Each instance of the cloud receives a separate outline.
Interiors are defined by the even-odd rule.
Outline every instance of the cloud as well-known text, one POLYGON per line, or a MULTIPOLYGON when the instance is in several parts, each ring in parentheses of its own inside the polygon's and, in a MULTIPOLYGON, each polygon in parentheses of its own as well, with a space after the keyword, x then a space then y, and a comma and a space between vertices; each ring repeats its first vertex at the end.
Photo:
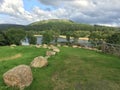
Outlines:
MULTIPOLYGON (((13 19, 8 21, 15 23, 28 24, 35 21, 57 18, 61 19, 65 18, 66 19, 71 19, 74 21, 83 23, 96 24, 113 25, 120 25, 120 11, 119 7, 120 5, 120 1, 118 0, 38 0, 40 3, 40 5, 43 4, 46 9, 41 6, 36 6, 36 5, 30 10, 32 11, 26 11, 24 7, 25 6, 23 2, 23 0, 0 0, 0 14, 4 14, 9 16, 9 19, 13 19), (49 7, 51 7, 54 9, 49 9, 49 7)), ((2 20, 1 20, 2 22, 4 21, 2 20)))
POLYGON ((102 24, 100 23, 107 24, 118 23, 120 18, 119 13, 120 15, 120 10, 119 8, 120 4, 119 0, 48 0, 50 1, 46 0, 38 0, 42 3, 46 5, 48 5, 59 8, 54 12, 55 15, 60 18, 65 17, 76 21, 79 22, 94 24, 102 24))
POLYGON ((29 12, 24 10, 24 8, 23 1, 21 0, 13 0, 15 1, 11 0, 3 0, 5 1, 2 0, 0 7, 0 14, 3 14, 13 17, 17 19, 18 17, 18 19, 27 20, 29 21, 32 17, 30 13, 29 12))

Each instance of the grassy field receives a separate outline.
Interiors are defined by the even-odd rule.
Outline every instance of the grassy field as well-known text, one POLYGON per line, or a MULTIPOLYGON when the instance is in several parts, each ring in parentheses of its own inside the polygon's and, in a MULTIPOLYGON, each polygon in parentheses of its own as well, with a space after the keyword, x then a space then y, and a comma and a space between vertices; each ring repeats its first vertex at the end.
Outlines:
MULTIPOLYGON (((49 64, 47 67, 35 69, 36 68, 32 68, 33 75, 34 79, 30 87, 25 88, 25 90, 120 90, 120 58, 111 55, 107 55, 99 52, 82 49, 66 47, 67 48, 63 47, 60 48, 61 52, 56 55, 48 59, 49 64)), ((24 47, 21 46, 13 48, 7 47, 0 47, 0 90, 16 90, 13 88, 7 87, 4 83, 2 77, 3 73, 4 73, 10 69, 18 65, 23 64, 29 65, 32 60, 37 56, 45 56, 46 49, 31 47, 24 47)))

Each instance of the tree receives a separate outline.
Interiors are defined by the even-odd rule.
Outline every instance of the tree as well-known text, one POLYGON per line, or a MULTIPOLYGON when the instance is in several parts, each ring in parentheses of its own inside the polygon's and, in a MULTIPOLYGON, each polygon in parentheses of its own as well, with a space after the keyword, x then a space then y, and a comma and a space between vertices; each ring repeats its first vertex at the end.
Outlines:
POLYGON ((78 31, 74 31, 72 35, 74 38, 74 43, 78 43, 78 40, 80 36, 80 33, 78 31))
POLYGON ((0 35, 0 46, 9 45, 8 39, 4 31, 3 33, 1 30, 0 35))
POLYGON ((106 41, 107 43, 116 44, 120 44, 120 33, 114 33, 114 34, 108 37, 106 41))
POLYGON ((15 29, 11 29, 7 31, 6 34, 8 38, 10 44, 14 44, 19 45, 21 44, 21 40, 25 39, 26 33, 24 30, 20 29, 16 30, 15 29))
POLYGON ((36 44, 37 39, 33 34, 32 32, 27 32, 26 38, 27 38, 30 44, 36 44))
POLYGON ((95 31, 91 32, 91 33, 89 37, 89 40, 95 47, 99 45, 101 43, 102 39, 102 33, 99 31, 95 31))
POLYGON ((49 44, 52 40, 53 42, 54 37, 53 36, 53 32, 50 30, 46 31, 43 33, 42 43, 45 44, 49 44))
POLYGON ((70 42, 70 38, 72 34, 69 30, 68 32, 64 33, 66 34, 66 39, 69 44, 70 42))
POLYGON ((51 30, 51 31, 53 34, 53 38, 55 42, 56 43, 57 43, 59 35, 60 35, 60 31, 58 30, 51 30))

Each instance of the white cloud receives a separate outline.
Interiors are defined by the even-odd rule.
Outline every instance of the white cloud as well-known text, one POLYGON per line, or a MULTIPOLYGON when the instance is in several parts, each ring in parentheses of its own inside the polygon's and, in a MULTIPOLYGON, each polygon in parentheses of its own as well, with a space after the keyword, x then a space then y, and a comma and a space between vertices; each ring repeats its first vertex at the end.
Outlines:
POLYGON ((58 8, 60 8, 55 11, 57 12, 53 14, 55 14, 62 18, 62 17, 66 17, 65 16, 70 19, 80 22, 88 23, 93 24, 100 23, 107 24, 105 25, 115 23, 119 25, 120 14, 120 10, 119 5, 120 7, 120 1, 118 0, 48 0, 50 1, 46 0, 38 0, 42 3, 46 5, 50 5, 58 8), (64 12, 64 14, 59 12, 59 9, 61 9, 62 10, 61 12, 64 12), (59 13, 59 14, 60 15, 56 14, 57 13, 59 13))
POLYGON ((1 2, 0 9, 0 13, 3 14, 8 15, 12 17, 17 18, 15 19, 19 21, 18 22, 20 21, 18 19, 21 19, 25 21, 26 22, 25 20, 29 21, 34 17, 32 17, 30 12, 29 14, 29 12, 24 10, 24 8, 23 1, 21 0, 3 0, 5 1, 1 2))
MULTIPOLYGON (((0 0, 0 13, 11 16, 11 18, 15 18, 9 22, 17 23, 26 24, 27 24, 32 22, 46 19, 61 18, 71 19, 75 21, 83 23, 96 24, 113 25, 120 25, 120 10, 119 5, 120 7, 120 1, 118 0, 39 0, 40 2, 46 6, 46 8, 50 6, 54 8, 53 9, 48 11, 46 10, 41 9, 40 6, 35 6, 31 11, 31 12, 26 11, 24 8, 23 0, 0 0)), ((3 21, 2 19, 1 21, 3 21)))

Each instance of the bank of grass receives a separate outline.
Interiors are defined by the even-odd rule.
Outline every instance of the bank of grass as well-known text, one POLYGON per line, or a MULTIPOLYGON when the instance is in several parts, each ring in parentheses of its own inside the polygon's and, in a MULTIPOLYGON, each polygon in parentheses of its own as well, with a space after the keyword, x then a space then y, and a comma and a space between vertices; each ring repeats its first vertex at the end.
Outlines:
MULTIPOLYGON (((67 47, 69 48, 61 47, 61 52, 54 56, 49 59, 48 58, 49 64, 47 67, 35 69, 36 68, 32 68, 33 75, 34 79, 33 82, 30 87, 25 88, 25 90, 120 90, 120 58, 113 56, 104 54, 99 52, 82 49, 74 48, 67 47)), ((35 57, 40 55, 45 56, 46 49, 31 47, 24 47, 20 46, 18 47, 13 48, 7 47, 0 47, 0 90, 15 90, 14 88, 10 88, 5 85, 2 78, 3 73, 15 66, 22 64, 24 64, 29 65, 30 63, 34 58, 35 57), (11 57, 16 55, 19 54, 22 56, 16 58, 10 59, 8 57, 11 57), (7 57, 7 59, 3 60, 1 60, 5 58, 7 57)))

